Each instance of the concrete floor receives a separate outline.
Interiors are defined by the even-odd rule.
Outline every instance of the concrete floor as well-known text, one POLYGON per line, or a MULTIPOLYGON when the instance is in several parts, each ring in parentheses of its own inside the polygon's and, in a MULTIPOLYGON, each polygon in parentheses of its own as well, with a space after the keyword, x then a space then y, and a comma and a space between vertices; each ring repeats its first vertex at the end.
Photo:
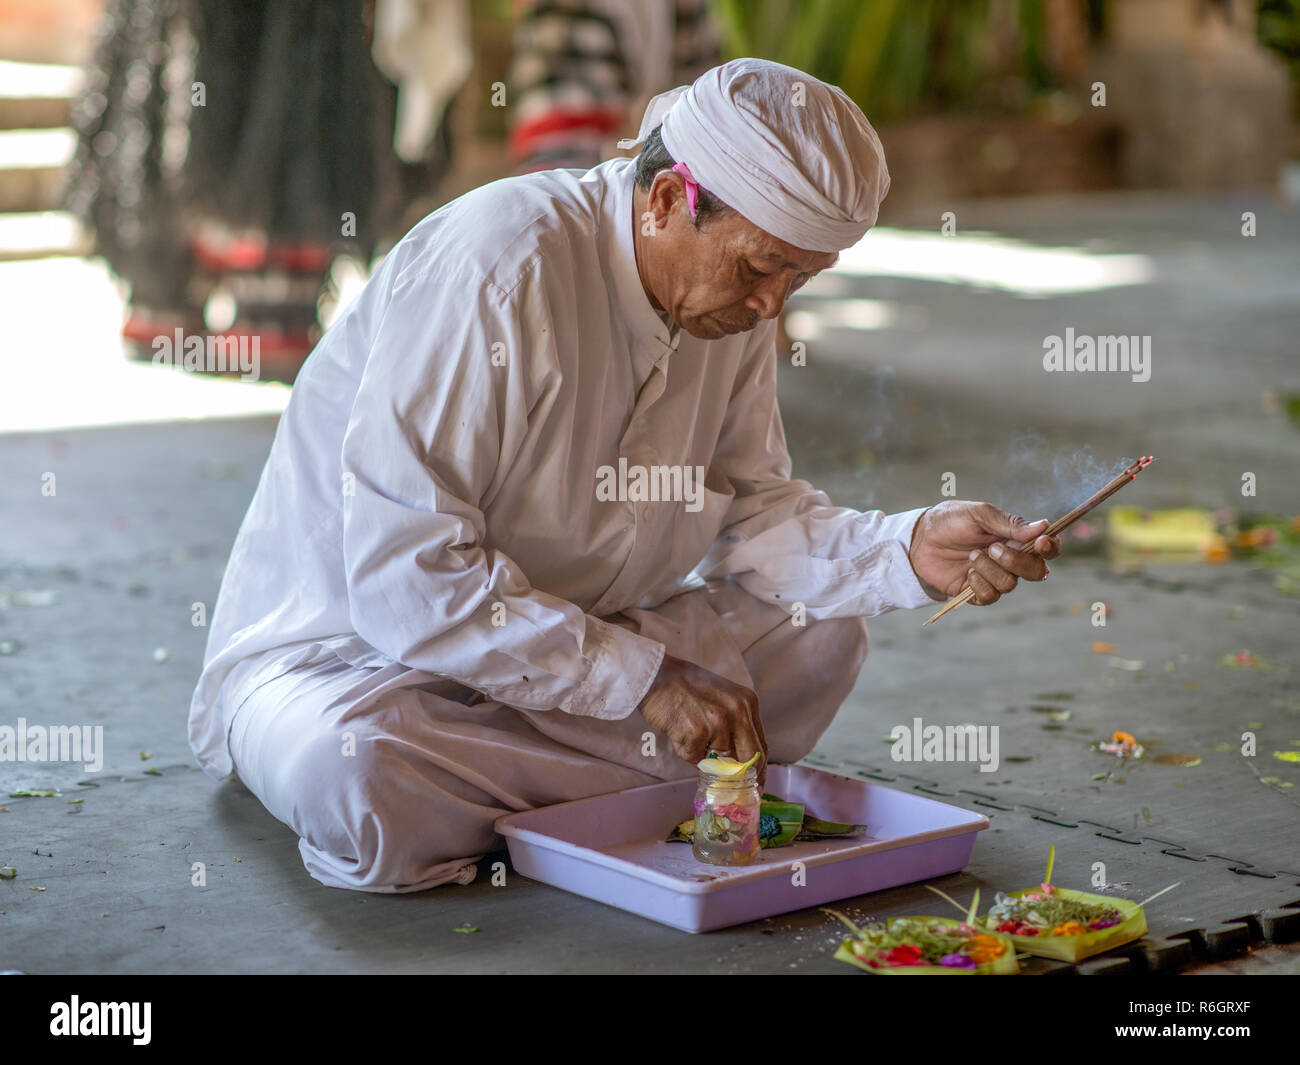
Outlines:
MULTIPOLYGON (((207 631, 191 624, 195 602, 211 607, 224 561, 275 430, 271 416, 0 435, 0 721, 103 724, 107 755, 100 774, 61 764, 0 763, 2 789, 60 788, 59 797, 0 799, 0 862, 19 871, 0 883, 0 967, 35 972, 618 972, 745 972, 854 972, 831 958, 839 927, 815 909, 693 937, 520 877, 392 898, 324 889, 303 872, 292 835, 236 784, 216 785, 195 768, 185 740, 185 716, 207 631), (45 473, 57 473, 57 495, 41 495, 45 473)), ((1074 503, 1078 451, 1087 445, 1100 463, 1153 452, 1160 462, 1120 498, 1147 506, 1241 507, 1300 515, 1300 432, 1277 399, 1300 388, 1300 217, 1264 200, 1115 195, 955 206, 961 237, 983 229, 1014 240, 1022 261, 993 279, 961 271, 957 249, 977 248, 976 263, 994 261, 993 245, 954 243, 952 280, 932 279, 947 261, 932 250, 893 276, 831 274, 798 300, 809 365, 781 370, 786 429, 796 469, 842 504, 897 511, 938 501, 942 474, 955 473, 958 494, 1049 518, 1074 503), (1117 374, 1046 374, 1041 367, 1043 337, 1072 326, 1080 333, 1151 334, 1154 372, 1145 384, 1117 374), (1146 281, 1104 287, 1106 276, 1137 263, 1146 281), (1257 211, 1259 237, 1239 236, 1241 211, 1257 211), (1241 499, 1242 472, 1256 473, 1258 497, 1241 499), (1044 475, 1061 459, 1061 483, 1044 475)), ((991 816, 968 869, 937 884, 956 897, 1036 883, 1050 842, 1057 843, 1057 882, 1084 886, 1095 861, 1118 893, 1138 898, 1182 880, 1149 914, 1154 951, 1183 944, 1179 970, 1300 973, 1298 949, 1237 942, 1228 920, 1300 906, 1300 768, 1270 755, 1300 745, 1300 687, 1296 682, 1297 599, 1278 593, 1271 570, 1243 563, 1158 565, 1122 571, 1083 551, 1053 564, 1051 579, 986 610, 969 607, 922 631, 922 610, 871 620, 872 650, 859 684, 809 763, 931 793, 991 816), (894 764, 881 737, 919 714, 927 723, 1000 725, 1002 770, 988 775, 967 764, 894 764), (1105 782, 1092 777, 1112 764, 1089 745, 1118 727, 1137 734, 1154 753, 1197 753, 1203 762, 1191 769, 1140 761, 1105 782), (1226 669, 1221 656, 1247 647, 1277 667, 1269 671, 1226 669), (1249 721, 1261 740, 1254 762, 1215 745, 1236 744, 1249 721), (1141 669, 1121 669, 1090 648, 1100 638, 1141 669), (1100 599, 1113 607, 1106 629, 1092 628, 1086 606, 1100 599), (1071 713, 1063 725, 1033 710, 1044 702, 1071 713)), ((920 885, 844 901, 856 916, 934 912, 920 885)), ((82 388, 52 359, 42 388, 82 388)), ((939 212, 901 223, 935 229, 939 212)))

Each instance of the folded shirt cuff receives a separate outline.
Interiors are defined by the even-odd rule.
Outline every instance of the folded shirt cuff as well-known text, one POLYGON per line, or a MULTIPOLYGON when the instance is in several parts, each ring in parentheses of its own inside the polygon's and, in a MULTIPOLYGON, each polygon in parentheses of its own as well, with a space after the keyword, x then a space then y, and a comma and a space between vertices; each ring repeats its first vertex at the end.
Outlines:
POLYGON ((886 560, 882 576, 884 597, 896 608, 913 608, 930 605, 944 600, 933 598, 925 589, 912 567, 909 552, 915 524, 928 507, 924 507, 885 516, 881 521, 878 532, 880 541, 890 542, 891 550, 886 560))
POLYGON ((587 638, 596 640, 596 650, 589 673, 577 690, 560 708, 567 713, 607 720, 622 720, 634 712, 657 675, 666 652, 665 645, 593 616, 587 615, 587 638))

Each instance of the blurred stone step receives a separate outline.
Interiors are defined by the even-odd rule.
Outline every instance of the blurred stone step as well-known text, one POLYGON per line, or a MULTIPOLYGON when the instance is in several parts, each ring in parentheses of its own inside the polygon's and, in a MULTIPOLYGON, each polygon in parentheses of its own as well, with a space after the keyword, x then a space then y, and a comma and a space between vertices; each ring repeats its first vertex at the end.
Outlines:
POLYGON ((90 237, 74 216, 66 212, 47 211, 41 212, 0 214, 0 261, 58 256, 87 257, 92 251, 90 237))
POLYGON ((64 179, 64 169, 75 151, 76 137, 73 130, 65 127, 53 129, 0 130, 0 212, 27 212, 49 210, 57 206, 64 179))
POLYGON ((81 68, 51 64, 25 63, 0 60, 0 130, 64 127, 69 124, 71 106, 81 89, 84 77, 81 68))

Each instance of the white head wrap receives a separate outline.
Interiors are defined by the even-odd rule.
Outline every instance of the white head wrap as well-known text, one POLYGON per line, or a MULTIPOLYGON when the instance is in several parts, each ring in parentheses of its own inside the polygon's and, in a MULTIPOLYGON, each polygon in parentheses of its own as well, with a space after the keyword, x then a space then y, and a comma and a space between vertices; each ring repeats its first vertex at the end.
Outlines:
POLYGON ((860 109, 840 90, 793 68, 765 60, 744 58, 710 69, 689 86, 683 86, 654 97, 647 108, 636 140, 619 141, 619 148, 636 148, 660 122, 662 142, 673 159, 686 164, 696 182, 758 227, 800 249, 822 252, 840 251, 855 244, 875 222, 890 181, 880 140, 860 109))

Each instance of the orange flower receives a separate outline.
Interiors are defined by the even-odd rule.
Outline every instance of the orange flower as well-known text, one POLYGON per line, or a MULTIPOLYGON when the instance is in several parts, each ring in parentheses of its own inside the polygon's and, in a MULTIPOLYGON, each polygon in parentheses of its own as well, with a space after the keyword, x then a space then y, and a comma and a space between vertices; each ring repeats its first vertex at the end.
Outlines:
POLYGON ((1238 532, 1232 542, 1232 546, 1241 549, 1251 549, 1262 546, 1268 546, 1276 541, 1276 533, 1273 528, 1266 526, 1261 526, 1255 528, 1238 532))
POLYGON ((1083 934, 1089 930, 1081 923, 1074 921, 1067 921, 1055 927, 1052 932, 1052 936, 1062 936, 1083 934))
POLYGON ((965 946, 965 952, 978 964, 986 964, 1002 956, 1006 949, 1004 944, 996 937, 989 935, 978 935, 970 938, 965 946))
POLYGON ((1112 740, 1116 742, 1137 745, 1137 740, 1133 735, 1123 731, 1118 730, 1112 733, 1112 740))

